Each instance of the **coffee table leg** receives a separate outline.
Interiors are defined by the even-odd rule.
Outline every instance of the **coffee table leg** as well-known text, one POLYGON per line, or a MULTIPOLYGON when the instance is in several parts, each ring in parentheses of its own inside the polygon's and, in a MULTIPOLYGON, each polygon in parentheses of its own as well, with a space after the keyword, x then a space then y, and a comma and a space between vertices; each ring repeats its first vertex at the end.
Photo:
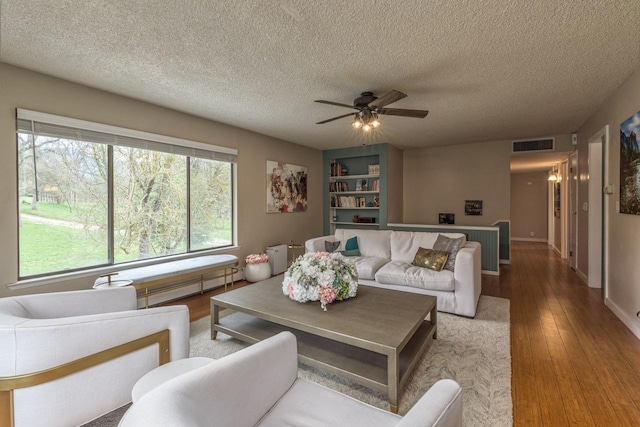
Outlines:
POLYGON ((434 328, 433 339, 437 339, 437 306, 433 306, 435 307, 431 310, 430 321, 434 326, 434 328))
POLYGON ((219 322, 219 306, 215 305, 212 301, 211 306, 211 339, 214 340, 217 338, 217 332, 214 328, 214 325, 217 325, 219 322))
POLYGON ((387 369, 388 373, 388 379, 387 383, 388 389, 388 394, 390 406, 390 410, 393 414, 398 412, 398 392, 399 370, 399 365, 398 363, 399 359, 398 354, 389 354, 388 357, 388 365, 387 369))

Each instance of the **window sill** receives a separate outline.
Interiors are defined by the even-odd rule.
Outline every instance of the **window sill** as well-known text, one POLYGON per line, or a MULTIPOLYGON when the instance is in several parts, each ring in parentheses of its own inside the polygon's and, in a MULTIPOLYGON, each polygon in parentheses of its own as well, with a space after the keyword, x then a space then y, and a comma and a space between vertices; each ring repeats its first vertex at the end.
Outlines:
POLYGON ((89 277, 94 279, 99 275, 111 272, 115 272, 132 268, 160 264, 165 262, 229 252, 238 250, 240 246, 228 246, 223 248, 198 252, 194 253, 171 256, 159 259, 145 260, 94 268, 70 273, 62 273, 38 278, 19 280, 14 283, 7 284, 6 287, 11 290, 16 290, 61 283, 70 280, 74 280, 89 277))

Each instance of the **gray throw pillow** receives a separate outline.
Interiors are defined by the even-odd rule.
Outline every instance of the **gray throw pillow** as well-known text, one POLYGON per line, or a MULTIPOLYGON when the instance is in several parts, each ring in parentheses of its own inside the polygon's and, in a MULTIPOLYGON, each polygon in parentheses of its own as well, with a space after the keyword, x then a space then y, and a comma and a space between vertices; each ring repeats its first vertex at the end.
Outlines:
POLYGON ((340 244, 340 241, 336 241, 332 242, 328 241, 325 241, 325 251, 331 253, 335 251, 336 251, 340 244))
POLYGON ((457 254, 463 246, 465 241, 465 237, 455 238, 449 238, 443 235, 439 234, 437 239, 433 247, 434 250, 447 252, 449 255, 446 263, 444 268, 453 272, 455 267, 455 262, 457 254))

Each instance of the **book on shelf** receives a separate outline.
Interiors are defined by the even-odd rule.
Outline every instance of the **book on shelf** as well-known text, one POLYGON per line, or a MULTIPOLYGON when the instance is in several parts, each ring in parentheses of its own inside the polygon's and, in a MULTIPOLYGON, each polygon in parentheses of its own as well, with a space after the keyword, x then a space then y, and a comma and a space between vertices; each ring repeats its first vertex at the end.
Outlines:
POLYGON ((379 191, 379 180, 377 179, 372 181, 370 191, 379 191))
POLYGON ((379 164, 372 164, 368 165, 368 174, 371 175, 379 175, 380 170, 379 168, 379 164))
POLYGON ((329 183, 330 187, 330 192, 345 192, 349 191, 349 186, 347 182, 343 181, 334 181, 336 182, 331 182, 329 183))
POLYGON ((348 170, 345 166, 334 160, 331 160, 330 163, 330 175, 333 176, 344 176, 348 175, 348 170))
POLYGON ((333 207, 353 208, 358 207, 358 202, 354 196, 332 196, 331 205, 333 207))

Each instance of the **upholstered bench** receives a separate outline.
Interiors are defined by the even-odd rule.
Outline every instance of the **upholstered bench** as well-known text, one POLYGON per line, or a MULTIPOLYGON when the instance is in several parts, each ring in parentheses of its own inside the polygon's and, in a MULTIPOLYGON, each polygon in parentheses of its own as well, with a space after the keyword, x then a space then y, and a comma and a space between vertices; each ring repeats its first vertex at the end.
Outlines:
POLYGON ((219 277, 224 277, 224 285, 226 290, 229 276, 233 285, 233 276, 237 271, 238 259, 235 255, 222 254, 216 255, 201 256, 140 267, 125 269, 98 277, 92 286, 99 289, 103 288, 123 286, 131 284, 138 292, 138 298, 145 298, 145 307, 148 307, 150 296, 198 283, 200 284, 200 292, 203 292, 205 276, 221 273, 219 277), (112 277, 117 275, 116 280, 112 277))

